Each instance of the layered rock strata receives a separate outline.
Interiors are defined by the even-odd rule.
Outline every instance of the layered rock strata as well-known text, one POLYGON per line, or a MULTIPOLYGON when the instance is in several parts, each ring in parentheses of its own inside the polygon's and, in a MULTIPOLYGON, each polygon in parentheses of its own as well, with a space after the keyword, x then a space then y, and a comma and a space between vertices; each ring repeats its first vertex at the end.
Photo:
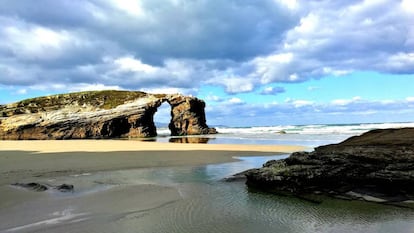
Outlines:
POLYGON ((374 130, 362 135, 350 138, 341 143, 337 144, 318 147, 313 152, 296 152, 286 159, 269 161, 261 169, 252 169, 246 173, 247 183, 250 186, 273 192, 286 192, 298 195, 307 194, 328 194, 338 197, 383 202, 395 201, 400 202, 414 199, 414 128, 374 130))
MULTIPOLYGON (((155 95, 142 92, 124 91, 96 91, 94 92, 85 92, 57 95, 30 99, 7 105, 0 106, 0 139, 6 140, 25 139, 90 139, 136 137, 153 137, 157 135, 153 119, 158 107, 165 101, 175 103, 177 99, 187 99, 186 104, 172 105, 172 115, 188 116, 184 118, 173 117, 171 124, 182 126, 187 122, 191 123, 186 131, 181 131, 180 135, 215 133, 215 129, 210 129, 205 123, 204 102, 194 97, 186 97, 178 94, 174 95, 167 95, 161 94, 155 95), (192 108, 190 103, 202 103, 202 108, 192 108), (184 111, 198 111, 202 112, 181 112, 184 111)), ((174 136, 176 131, 171 131, 174 136)))
POLYGON ((185 96, 177 95, 175 96, 171 96, 166 100, 171 106, 172 109, 171 114, 172 117, 170 122, 169 127, 172 136, 192 135, 199 134, 214 134, 218 132, 213 128, 209 128, 206 123, 205 110, 205 102, 197 98, 185 96))

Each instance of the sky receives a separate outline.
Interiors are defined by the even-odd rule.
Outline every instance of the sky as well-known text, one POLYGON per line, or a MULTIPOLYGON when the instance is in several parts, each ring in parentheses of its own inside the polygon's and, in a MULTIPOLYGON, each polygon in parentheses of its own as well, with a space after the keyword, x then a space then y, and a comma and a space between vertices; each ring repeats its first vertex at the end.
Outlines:
MULTIPOLYGON (((414 122, 414 0, 224 0, 36 0, 1 0, 0 8, 0 105, 32 97, 68 92, 109 89, 146 91, 152 93, 179 93, 196 96, 206 101, 207 123, 211 125, 244 126, 259 126, 305 124, 326 124, 392 122, 414 122)), ((162 107, 156 116, 159 121, 168 121, 168 107, 162 107)))

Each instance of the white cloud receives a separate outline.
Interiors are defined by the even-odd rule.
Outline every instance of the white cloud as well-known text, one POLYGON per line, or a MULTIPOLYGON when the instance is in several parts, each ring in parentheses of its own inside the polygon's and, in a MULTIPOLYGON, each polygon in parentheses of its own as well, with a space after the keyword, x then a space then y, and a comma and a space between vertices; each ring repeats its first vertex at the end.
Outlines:
POLYGON ((1 45, 8 48, 15 55, 23 59, 31 58, 34 59, 49 59, 58 57, 63 55, 64 47, 73 42, 74 38, 70 33, 64 30, 57 31, 45 27, 37 26, 26 26, 25 28, 13 26, 8 26, 2 29, 3 38, 9 43, 1 45))
POLYGON ((342 76, 348 74, 352 72, 351 70, 342 70, 334 69, 330 67, 324 67, 322 68, 323 74, 327 75, 342 76))
POLYGON ((332 100, 331 103, 333 105, 345 106, 346 105, 360 101, 361 101, 361 97, 357 96, 356 96, 351 99, 340 99, 332 100))
POLYGON ((248 79, 239 77, 225 77, 225 74, 221 74, 207 82, 209 84, 217 84, 225 87, 226 92, 233 94, 235 93, 248 92, 252 91, 254 89, 254 85, 252 81, 248 79))
POLYGON ((372 110, 366 110, 368 111, 363 111, 353 112, 350 114, 359 115, 365 115, 363 116, 372 115, 378 113, 378 111, 372 110))
POLYGON ((408 22, 414 21, 414 14, 408 15, 401 12, 398 1, 353 1, 345 2, 337 1, 333 2, 323 1, 317 3, 309 2, 303 15, 298 25, 287 32, 283 45, 277 52, 293 54, 291 60, 283 66, 278 66, 277 71, 267 77, 266 81, 292 81, 286 78, 295 73, 299 76, 299 82, 310 78, 330 75, 341 76, 360 70, 375 70, 380 72, 401 73, 413 73, 414 67, 410 54, 414 47, 414 25, 408 22))
POLYGON ((136 17, 144 17, 145 15, 145 11, 142 7, 141 5, 141 1, 133 0, 120 0, 122 1, 116 0, 110 0, 109 3, 116 8, 122 11, 123 11, 129 15, 136 17))
POLYGON ((283 87, 265 87, 260 93, 260 94, 265 95, 274 95, 282 93, 286 91, 283 87))
POLYGON ((103 84, 84 84, 80 83, 82 84, 77 84, 73 86, 72 85, 69 89, 71 92, 86 91, 106 90, 121 90, 122 88, 118 86, 107 86, 103 84))
POLYGON ((144 92, 158 94, 160 93, 165 94, 177 94, 192 95, 197 90, 191 89, 178 88, 166 87, 160 87, 158 88, 140 88, 139 90, 144 92))
POLYGON ((115 85, 106 85, 99 83, 92 84, 86 83, 79 83, 69 86, 69 87, 63 84, 47 84, 41 85, 41 84, 29 86, 27 89, 21 89, 19 90, 20 94, 25 94, 30 92, 31 91, 43 91, 64 92, 66 91, 71 92, 87 91, 104 90, 122 90, 124 89, 119 86, 115 85))
POLYGON ((299 100, 290 98, 286 98, 284 102, 285 102, 286 105, 296 107, 294 108, 299 108, 303 107, 310 106, 314 105, 315 102, 314 101, 306 100, 299 100))
POLYGON ((299 6, 298 2, 296 1, 298 0, 274 0, 279 3, 280 3, 285 6, 289 9, 292 10, 296 10, 299 6))
POLYGON ((16 91, 16 94, 20 95, 24 95, 28 93, 27 89, 20 89, 16 91))
POLYGON ((273 81, 278 81, 288 80, 290 75, 294 74, 289 73, 288 66, 292 61, 294 56, 293 53, 280 53, 278 54, 273 54, 266 56, 257 57, 250 62, 249 63, 250 67, 254 67, 254 71, 251 75, 261 80, 261 83, 265 84, 270 83, 273 81))
POLYGON ((414 53, 398 53, 389 57, 387 62, 386 64, 386 68, 390 70, 394 70, 396 71, 401 70, 403 71, 407 69, 408 71, 413 70, 414 72, 414 53))
POLYGON ((207 97, 206 95, 206 101, 211 101, 218 102, 222 101, 222 98, 216 95, 210 93, 207 97))
POLYGON ((388 105, 393 104, 397 102, 396 100, 381 100, 379 101, 381 104, 388 105))
POLYGON ((406 100, 408 102, 414 102, 414 96, 412 97, 407 97, 406 100))
POLYGON ((297 108, 303 107, 305 106, 309 106, 313 105, 314 102, 313 101, 305 100, 295 100, 291 102, 293 103, 292 104, 297 108))
POLYGON ((124 57, 118 58, 113 61, 115 63, 114 64, 118 65, 119 69, 122 71, 142 72, 145 73, 153 73, 157 71, 157 68, 147 64, 142 63, 142 61, 134 58, 130 56, 128 56, 124 57))
POLYGON ((414 2, 411 0, 402 0, 401 2, 401 6, 403 10, 408 12, 410 13, 414 13, 414 2))
POLYGON ((310 14, 304 17, 300 20, 300 25, 293 29, 299 33, 304 34, 314 33, 316 29, 319 29, 319 16, 315 14, 311 13, 310 14))
POLYGON ((347 100, 348 104, 344 105, 339 105, 333 101, 326 103, 319 103, 308 100, 303 100, 287 99, 282 103, 246 104, 233 104, 231 108, 228 107, 228 102, 217 105, 209 106, 208 111, 209 119, 221 118, 219 124, 241 125, 245 126, 250 125, 289 124, 294 124, 339 123, 337 122, 345 123, 372 122, 371 119, 387 119, 390 121, 405 121, 405 117, 414 115, 414 108, 407 108, 407 104, 414 104, 414 97, 408 97, 404 100, 384 101, 375 101, 362 99, 356 98, 347 100), (256 118, 250 118, 253 114, 256 118))
POLYGON ((261 90, 270 94, 269 86, 276 86, 283 82, 301 82, 316 78, 346 75, 356 71, 368 71, 398 74, 414 74, 414 17, 411 0, 395 1, 391 0, 371 1, 327 1, 269 0, 250 2, 231 0, 218 2, 210 1, 149 0, 131 1, 106 1, 96 0, 74 1, 50 1, 48 7, 23 1, 0 0, 0 35, 3 40, 0 47, 0 85, 16 85, 29 91, 32 86, 46 85, 51 89, 62 88, 67 90, 76 85, 99 85, 129 89, 143 89, 166 88, 194 93, 204 84, 224 87, 226 92, 231 94, 261 90), (66 9, 57 15, 55 9, 66 9))
POLYGON ((239 98, 233 97, 234 98, 230 98, 228 101, 228 103, 235 104, 242 104, 245 102, 239 98))

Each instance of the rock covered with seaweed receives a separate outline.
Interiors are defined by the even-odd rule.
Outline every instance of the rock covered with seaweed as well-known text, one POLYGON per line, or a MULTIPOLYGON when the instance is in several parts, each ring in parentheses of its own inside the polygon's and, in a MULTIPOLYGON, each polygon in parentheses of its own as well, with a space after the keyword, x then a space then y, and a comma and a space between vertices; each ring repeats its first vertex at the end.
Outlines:
POLYGON ((268 161, 261 169, 253 169, 246 172, 247 182, 249 186, 258 188, 272 192, 292 193, 296 195, 317 194, 326 194, 338 197, 378 202, 401 202, 414 200, 414 128, 403 128, 399 129, 392 129, 372 130, 360 136, 351 137, 342 143, 318 147, 313 152, 298 152, 291 154, 287 159, 268 161))
POLYGON ((153 137, 157 135, 153 118, 159 106, 164 102, 171 103, 172 118, 170 124, 172 134, 187 135, 216 133, 215 129, 207 127, 204 110, 205 102, 195 97, 184 96, 179 94, 170 95, 164 94, 151 94, 135 91, 89 91, 40 97, 0 106, 0 139, 14 140, 19 139, 86 139, 134 137, 153 137), (172 125, 184 128, 179 131, 171 127, 172 125), (177 103, 177 98, 186 100, 177 103), (174 117, 178 115, 187 117, 174 117))

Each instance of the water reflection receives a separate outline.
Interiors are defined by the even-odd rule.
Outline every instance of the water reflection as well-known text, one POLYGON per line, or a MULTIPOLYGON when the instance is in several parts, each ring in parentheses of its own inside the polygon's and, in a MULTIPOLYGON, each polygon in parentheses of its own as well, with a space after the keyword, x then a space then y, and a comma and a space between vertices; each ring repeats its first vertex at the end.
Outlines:
POLYGON ((229 183, 220 181, 223 177, 254 167, 258 167, 268 159, 282 159, 288 155, 279 155, 268 157, 241 157, 239 162, 202 166, 203 167, 159 169, 153 170, 147 174, 146 179, 153 180, 164 185, 176 183, 183 199, 164 208, 153 212, 135 222, 135 229, 141 232, 238 232, 310 232, 360 232, 369 233, 380 232, 384 233, 393 232, 409 233, 414 231, 414 214, 412 210, 364 202, 339 200, 326 197, 321 203, 317 204, 290 196, 281 196, 250 190, 241 182, 229 183))
MULTIPOLYGON (((194 232, 227 232, 231 233, 250 232, 280 232, 293 233, 304 232, 308 233, 321 232, 364 232, 373 233, 380 232, 384 233, 393 232, 406 233, 413 232, 414 224, 414 212, 409 210, 369 203, 338 200, 328 198, 321 204, 316 204, 292 197, 277 196, 263 193, 248 192, 243 183, 227 183, 219 181, 204 183, 194 180, 177 185, 184 199, 161 209, 153 211, 146 216, 136 220, 134 228, 138 232, 167 232, 171 233, 194 232)), ((195 176, 199 175, 198 170, 193 170, 195 176)))
POLYGON ((205 144, 209 142, 210 140, 214 140, 214 138, 200 137, 171 137, 169 140, 170 143, 200 143, 205 144))
POLYGON ((167 143, 197 143, 220 144, 245 144, 268 145, 299 145, 309 147, 314 147, 333 143, 337 143, 344 140, 350 136, 348 135, 311 135, 289 134, 258 135, 246 135, 220 134, 208 135, 174 137, 167 135, 160 135, 154 139, 158 142, 167 143))

